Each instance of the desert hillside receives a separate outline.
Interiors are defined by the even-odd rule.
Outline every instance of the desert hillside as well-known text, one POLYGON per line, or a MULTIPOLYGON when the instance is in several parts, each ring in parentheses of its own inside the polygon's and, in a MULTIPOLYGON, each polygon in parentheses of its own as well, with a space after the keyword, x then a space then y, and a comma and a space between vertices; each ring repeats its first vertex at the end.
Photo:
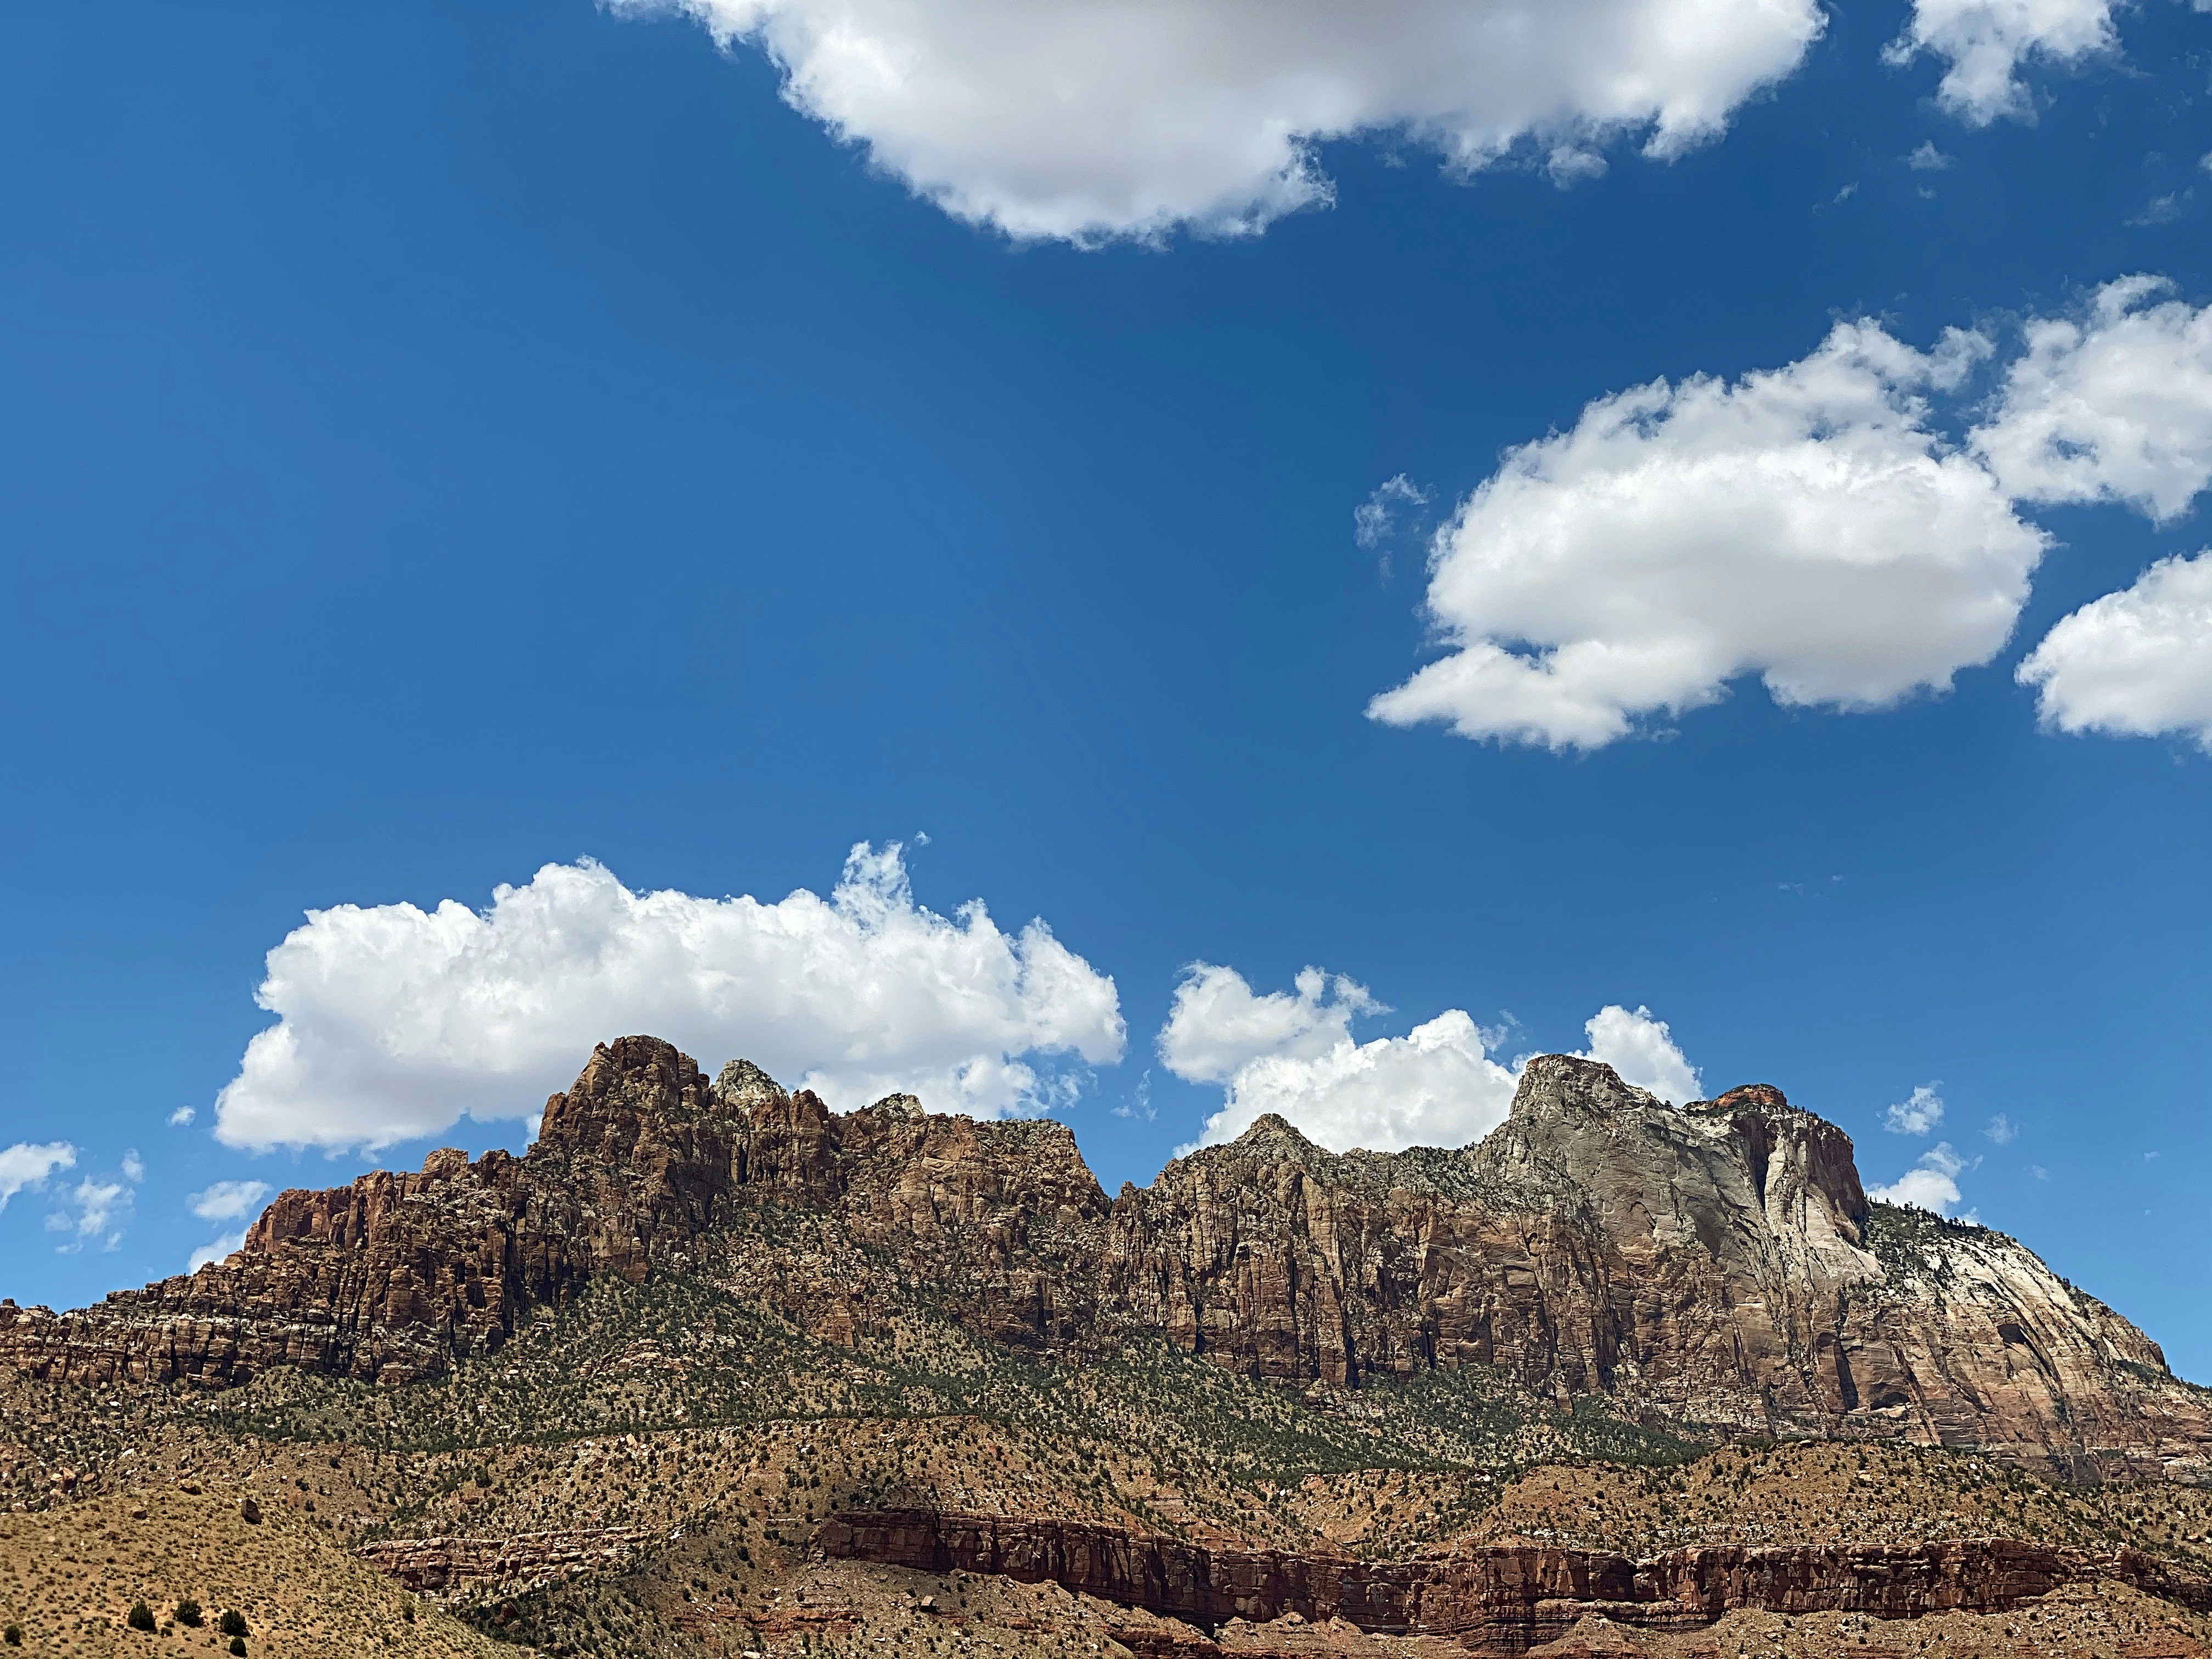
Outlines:
POLYGON ((599 1049, 526 1158, 434 1153, 422 1170, 279 1195, 229 1261, 70 1314, 6 1307, 0 1437, 8 1613, 30 1652, 227 1652, 216 1619, 236 1609, 249 1653, 2199 1653, 2212 1604, 2211 1410, 2142 1334, 2003 1236, 1867 1200, 1845 1136, 1763 1085, 1677 1110, 1577 1060, 1532 1062, 1508 1123, 1475 1146, 1389 1155, 1326 1153, 1275 1118, 1108 1199, 1060 1125, 935 1117, 903 1096, 842 1117, 738 1062, 712 1082, 667 1044, 633 1038, 599 1049))

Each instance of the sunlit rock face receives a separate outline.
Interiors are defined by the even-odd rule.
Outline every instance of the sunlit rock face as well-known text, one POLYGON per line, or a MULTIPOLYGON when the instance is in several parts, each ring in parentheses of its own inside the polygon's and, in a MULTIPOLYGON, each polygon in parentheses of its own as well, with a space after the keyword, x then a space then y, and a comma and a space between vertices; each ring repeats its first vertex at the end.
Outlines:
POLYGON ((1699 1631, 1730 1611, 1844 1612, 1903 1620, 1948 1611, 2005 1613, 2069 1584, 2104 1580, 2125 1583, 2191 1609, 2212 1608, 2212 1581, 2132 1548, 2094 1553, 2005 1540, 1965 1540, 1922 1545, 1692 1548, 1635 1562, 1616 1554, 1528 1543, 1457 1549, 1396 1562, 1365 1562, 1343 1554, 1214 1548, 1121 1528, 1047 1518, 898 1510, 840 1514, 817 1529, 814 1540, 828 1555, 939 1573, 968 1571, 1041 1582, 1211 1626, 1234 1618, 1263 1623, 1288 1615, 1310 1624, 1341 1620, 1360 1629, 1450 1638, 1474 1655, 1517 1655, 1565 1637, 1588 1614, 1666 1634, 1699 1631))
POLYGON ((46 1380, 184 1382, 228 1387, 282 1364, 398 1385, 500 1346, 530 1309, 572 1301, 595 1276, 706 1273, 764 1296, 817 1336, 848 1344, 876 1310, 921 1293, 994 1340, 1041 1352, 1097 1353, 1144 1329, 1243 1373, 1324 1390, 1441 1367, 1486 1365, 1559 1402, 1597 1395, 1626 1414, 1743 1434, 1852 1434, 1970 1447, 2075 1480, 2138 1474, 2212 1480, 2212 1395, 2172 1378, 2155 1343, 2003 1235, 1867 1200, 1844 1133, 1761 1085, 1678 1109, 1624 1084, 1605 1065, 1557 1055, 1528 1062, 1507 1122, 1467 1148, 1331 1154, 1273 1115, 1108 1200, 1060 1123, 936 1115, 904 1095, 844 1115, 735 1060, 714 1081, 658 1039, 630 1036, 597 1048, 571 1090, 551 1098, 528 1155, 433 1153, 418 1173, 376 1171, 338 1189, 279 1194, 230 1259, 69 1315, 0 1305, 0 1346, 17 1368, 46 1380), (743 1210, 793 1217, 793 1242, 777 1261, 718 1255, 717 1231, 743 1210))

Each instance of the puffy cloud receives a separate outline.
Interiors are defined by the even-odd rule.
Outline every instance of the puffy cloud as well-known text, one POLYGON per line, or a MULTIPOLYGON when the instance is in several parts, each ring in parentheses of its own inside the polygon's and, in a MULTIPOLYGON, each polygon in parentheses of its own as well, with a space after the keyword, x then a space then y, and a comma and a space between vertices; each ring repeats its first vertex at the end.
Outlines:
POLYGON ((1125 1034, 1114 981, 1061 945, 1042 920, 1002 933, 978 900, 945 918, 914 902, 899 846, 855 847, 828 899, 802 889, 775 902, 632 891, 598 864, 547 865, 524 887, 501 886, 481 914, 450 900, 427 912, 408 903, 319 910, 270 953, 258 1000, 279 1022, 255 1036, 216 1104, 216 1137, 232 1146, 376 1147, 442 1130, 460 1117, 526 1119, 574 1075, 593 1042, 630 1031, 662 1035, 710 1066, 739 1054, 844 1107, 903 1089, 935 1109, 994 1115, 1064 1100, 1072 1084, 1035 1069, 1025 1056, 1070 1054, 1094 1065, 1120 1059, 1125 1034))
POLYGON ((1338 1152, 1357 1147, 1389 1152, 1416 1146, 1460 1146, 1480 1139, 1504 1121, 1513 1097, 1516 1075, 1486 1055, 1483 1032, 1465 1012, 1452 1009, 1399 1036, 1356 1044, 1346 1037, 1317 1055, 1269 1054, 1249 1060, 1230 1079, 1224 1107, 1206 1121, 1198 1145, 1230 1141, 1267 1112, 1281 1115, 1318 1144, 1338 1152))
POLYGON ((2005 1114, 1997 1114, 1990 1118, 1984 1132, 1984 1135, 1994 1143, 2000 1146, 2010 1145, 2017 1137, 2020 1128, 2005 1114))
MULTIPOLYGON (((1506 1119, 1518 1074, 1491 1056, 1501 1034, 1483 1030, 1463 1010, 1450 1010, 1399 1036, 1356 1042, 1349 1030, 1353 1016, 1388 1011, 1358 983, 1310 967, 1297 976, 1293 992, 1256 995, 1233 969, 1200 963, 1188 970, 1158 1044, 1162 1060, 1182 1078, 1225 1084, 1224 1105, 1207 1119, 1194 1146, 1231 1141, 1266 1113, 1278 1113, 1325 1148, 1396 1151, 1416 1146, 1460 1146, 1479 1139, 1506 1119)), ((1641 1007, 1634 1013, 1609 1006, 1586 1024, 1595 1057, 1615 1066, 1626 1080, 1683 1101, 1696 1097, 1698 1076, 1673 1043, 1666 1025, 1641 1007)))
POLYGON ((1022 239, 1150 238, 1184 227, 1218 234, 1255 232, 1279 216, 1332 199, 1314 147, 1326 139, 1393 132, 1435 149, 1456 170, 1481 168, 1516 148, 1549 156, 1555 175, 1602 169, 1595 147, 1624 134, 1644 134, 1645 154, 1665 159, 1721 132, 1738 104, 1794 70, 1825 21, 1815 0, 1408 0, 1380 9, 1341 0, 1122 0, 1077 5, 993 0, 613 0, 633 13, 676 9, 699 19, 724 46, 757 46, 779 67, 786 99, 946 212, 1022 239))
MULTIPOLYGON (((1369 703, 1370 716, 1395 725, 1439 720, 1469 738, 1589 750, 1718 699, 1734 680, 1756 673, 1781 703, 1869 711, 1949 686, 1956 672, 1987 662, 2008 640, 2049 537, 2017 515, 2020 502, 2113 502, 2163 521, 2184 513, 2212 481, 2212 310, 2173 298, 2166 278, 2136 275, 2106 284, 2075 316, 2033 319, 1979 422, 1954 447, 1936 423, 1931 395, 1958 392, 1990 342, 1954 329, 1923 354, 1867 322, 1839 325, 1808 358, 1738 380, 1660 381, 1592 401, 1572 428, 1520 447, 1458 508, 1432 544, 1426 612, 1449 653, 1369 703)), ((2043 718, 2058 729, 2199 732, 2207 726, 2197 561, 2168 561, 2137 586, 2069 617, 2019 672, 2023 683, 2044 687, 2043 718)))
POLYGON ((47 1215, 45 1224, 48 1231, 70 1235, 69 1241, 57 1248, 63 1253, 76 1253, 90 1239, 100 1239, 103 1249, 112 1250, 118 1246, 134 1210, 134 1198, 125 1180, 101 1182, 87 1177, 64 1195, 64 1207, 47 1215))
POLYGON ((1925 52, 1946 59, 1949 64, 1938 88, 1938 100, 1948 112, 1974 126, 1986 125, 2002 117, 2032 120, 2035 113, 2031 94, 2019 71, 2030 58, 2063 66, 2115 47, 2114 0, 1916 0, 1905 33, 1885 51, 1885 61, 1901 66, 1925 52))
POLYGON ((170 1113, 166 1121, 170 1127, 187 1127, 194 1121, 197 1115, 195 1108, 190 1105, 180 1105, 170 1113))
POLYGON ((144 1164, 136 1149, 125 1151, 120 1164, 120 1170, 126 1180, 135 1184, 144 1182, 146 1171, 144 1164))
POLYGON ((1188 965, 1177 986, 1168 1020, 1157 1039, 1158 1054, 1171 1072, 1190 1081, 1226 1082, 1248 1063, 1264 1055, 1304 1059, 1318 1058, 1347 1039, 1353 1017, 1389 1011, 1364 988, 1348 978, 1309 966, 1294 977, 1294 990, 1256 996, 1242 975, 1231 968, 1200 962, 1188 965))
POLYGON ((1592 749, 1630 734, 1639 721, 1712 703, 1735 678, 1756 673, 1781 703, 1869 711, 1948 686, 1958 670, 1987 661, 2007 641, 2047 538, 2017 517, 1989 472, 1931 429, 1924 392, 1954 388, 1989 348, 1981 337, 1952 331, 1935 352, 1917 352, 1869 322, 1842 324, 1806 359, 1730 383, 1701 376, 1647 385, 1591 402, 1573 428, 1511 450, 1436 538, 1425 609, 1452 652, 1370 703, 1370 715, 1395 726, 1438 720, 1468 738, 1592 749))
POLYGON ((2018 681, 2038 689, 2038 712, 2045 726, 2066 732, 2099 732, 2118 735, 2184 734, 2212 754, 2212 550, 2190 557, 2173 556, 2154 563, 2129 588, 2101 597, 2061 618, 2019 666, 2018 681))
POLYGON ((2019 499, 2046 502, 2119 501, 2163 522, 2179 514, 2212 478, 2212 306, 2196 307, 2166 295, 2172 285, 2164 277, 2138 275, 2110 283, 2096 292, 2082 317, 2034 319, 2025 327, 2026 352, 2009 367, 1989 420, 1976 428, 1970 439, 2008 493, 2019 499))
POLYGON ((35 1144, 19 1142, 0 1150, 0 1209, 4 1209, 9 1200, 25 1188, 40 1189, 54 1172, 75 1167, 77 1149, 68 1142, 35 1144))
POLYGON ((1884 1112, 1884 1128, 1892 1133, 1911 1135, 1925 1135, 1943 1121, 1946 1104, 1938 1092, 1939 1082, 1916 1085, 1906 1101, 1889 1105, 1884 1112))
POLYGON ((1940 1143, 1925 1152, 1917 1164, 1890 1185, 1867 1189, 1869 1197, 1875 1200, 1897 1205, 1910 1205, 1948 1216, 1962 1198, 1955 1176, 1971 1166, 1946 1143, 1940 1143))
POLYGON ((1585 1030, 1590 1046, 1582 1057, 1610 1065, 1624 1082, 1644 1090, 1674 1105, 1700 1098, 1700 1077, 1672 1039, 1668 1023, 1654 1018, 1647 1007, 1640 1006, 1632 1012, 1617 1005, 1608 1005, 1586 1023, 1585 1030))
POLYGON ((1941 151, 1931 141, 1925 141, 1904 158, 1906 165, 1914 171, 1937 171, 1948 169, 1953 163, 1953 158, 1941 151))
POLYGON ((256 1180, 221 1181, 191 1196, 188 1201, 191 1212, 201 1218, 213 1221, 244 1219, 255 1212, 271 1190, 267 1183, 256 1180))

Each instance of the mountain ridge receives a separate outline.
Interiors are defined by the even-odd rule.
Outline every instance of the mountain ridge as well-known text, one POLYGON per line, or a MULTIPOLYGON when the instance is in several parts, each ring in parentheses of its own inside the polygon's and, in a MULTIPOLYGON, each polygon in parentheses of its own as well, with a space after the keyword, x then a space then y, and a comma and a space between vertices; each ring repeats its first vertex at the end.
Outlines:
MULTIPOLYGON (((843 1115, 735 1060, 713 1082, 670 1043, 635 1036, 598 1046, 573 1088, 551 1097, 528 1153, 433 1152, 419 1172, 374 1171, 340 1188, 280 1193, 228 1259, 71 1313, 0 1310, 0 1356, 33 1379, 236 1386, 277 1365, 399 1386, 501 1347, 532 1309, 573 1302, 600 1274, 635 1283, 690 1268, 737 1209, 765 1205, 806 1213, 936 1292, 980 1334, 1019 1350, 1089 1352, 1140 1329, 1240 1373, 1288 1386, 1358 1389, 1364 1377, 1486 1365, 1559 1404, 1593 1400, 1632 1420, 1698 1425, 1711 1435, 1858 1435, 1977 1449, 2062 1478, 2212 1478, 2212 1396, 2172 1376, 2156 1343, 2004 1235, 1868 1200, 1844 1132, 1759 1084, 1677 1109, 1622 1083, 1607 1066, 1562 1055, 1530 1060, 1505 1123, 1465 1148, 1329 1153, 1272 1115, 1232 1141, 1172 1159, 1152 1184, 1106 1197, 1064 1124, 932 1115, 902 1095, 843 1115)), ((807 1328, 836 1340, 884 1289, 852 1283, 795 1303, 807 1328)))

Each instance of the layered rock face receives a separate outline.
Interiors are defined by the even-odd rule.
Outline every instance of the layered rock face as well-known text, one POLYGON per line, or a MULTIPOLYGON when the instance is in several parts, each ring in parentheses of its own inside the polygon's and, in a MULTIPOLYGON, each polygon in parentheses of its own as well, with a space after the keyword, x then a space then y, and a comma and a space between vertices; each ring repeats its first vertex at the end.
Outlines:
POLYGON ((1348 1388, 1435 1366, 1490 1365, 1558 1401, 1598 1394, 1630 1413, 1750 1432, 1868 1434, 1970 1447, 2077 1478, 2129 1474, 2212 1480, 2212 1395, 2172 1379, 2155 1344, 2003 1236, 1867 1201, 1843 1133, 1759 1085, 1678 1110, 1625 1085, 1605 1066, 1554 1055, 1529 1062, 1507 1123, 1473 1147, 1331 1155, 1271 1116, 1232 1145, 1203 1149, 1108 1203, 1062 1124, 933 1116, 903 1095, 842 1116, 738 1060, 712 1083, 668 1043, 635 1036, 598 1048, 573 1088, 547 1102, 540 1137, 526 1157, 434 1152, 418 1174, 374 1173, 337 1190, 281 1194, 229 1260, 65 1316, 0 1304, 0 1355, 40 1378, 237 1383, 279 1364, 398 1384, 498 1346, 528 1308, 566 1301, 603 1273, 633 1280, 696 1268, 720 1227, 750 1206, 805 1215, 882 1273, 794 1308, 828 1340, 850 1340, 869 1304, 908 1279, 994 1340, 1043 1351, 1094 1352, 1141 1328, 1250 1375, 1348 1388))
POLYGON ((453 1148, 432 1152, 419 1173, 373 1172, 339 1189, 281 1193, 228 1260, 66 1315, 0 1302, 0 1354, 37 1379, 97 1383, 131 1380, 229 1387, 281 1364, 392 1384, 420 1380, 459 1358, 495 1352, 529 1308, 568 1301, 602 1273, 641 1283, 653 1272, 685 1272, 734 1205, 775 1205, 831 1215, 856 1243, 896 1252, 950 1290, 976 1323, 1012 1340, 1071 1341, 1087 1328, 1036 1262, 1096 1258, 1106 1203, 1064 1125, 1046 1121, 994 1124, 926 1115, 905 1095, 840 1118, 809 1091, 790 1095, 749 1063, 733 1060, 711 1085, 690 1058, 657 1039, 634 1036, 598 1048, 572 1089, 547 1101, 538 1139, 521 1159, 495 1150, 472 1162, 453 1148))
POLYGON ((1812 1358, 1811 1329, 1849 1287, 1883 1277, 1863 1238, 1867 1206, 1844 1134, 1762 1086, 1735 1091, 1711 1105, 1680 1112, 1623 1085, 1604 1066, 1549 1056, 1529 1065, 1507 1123, 1480 1144, 1456 1152, 1328 1155, 1278 1118, 1264 1119, 1235 1144, 1172 1164, 1148 1192, 1127 1192, 1116 1212, 1123 1280, 1133 1310, 1185 1342, 1272 1375, 1353 1383, 1366 1369, 1406 1373, 1434 1364, 1498 1364, 1559 1395, 1620 1393, 1715 1422, 1738 1419, 1747 1376, 1784 1381, 1787 1405, 1836 1414, 1852 1407, 1832 1357, 1812 1358))
POLYGON ((1214 1549, 1109 1527, 1048 1519, 885 1510, 837 1516, 818 1528, 815 1540, 828 1555, 942 1573, 959 1570, 1047 1583, 1212 1627, 1234 1618, 1261 1624, 1293 1613, 1310 1621, 1341 1618, 1369 1632, 1451 1637, 1478 1653, 1516 1654, 1562 1636, 1590 1613, 1630 1626, 1662 1631, 1701 1629, 1732 1610, 1759 1609, 1796 1615, 1838 1611, 1897 1620, 1948 1611, 2003 1613, 2076 1581, 2117 1580, 2197 1611, 2212 1609, 2212 1583, 2130 1549, 2100 1553, 2002 1540, 1969 1540, 1920 1546, 1685 1549, 1638 1563, 1612 1553, 1510 1544, 1382 1564, 1291 1552, 1214 1549))
POLYGON ((355 1553, 416 1591, 447 1595, 489 1583, 526 1589, 594 1570, 623 1565, 651 1540, 647 1534, 635 1529, 601 1528, 538 1532, 500 1537, 444 1537, 382 1540, 359 1547, 355 1553))
POLYGON ((1606 1066, 1553 1055, 1528 1063, 1507 1122, 1482 1142, 1462 1150, 1330 1155, 1279 1119, 1263 1119, 1237 1142, 1173 1163, 1147 1190, 1126 1189, 1115 1209, 1113 1291, 1131 1314, 1191 1347, 1264 1375, 1356 1383, 1363 1370, 1407 1374, 1434 1364, 1492 1364, 1556 1399, 1602 1393, 1632 1409, 1745 1431, 1865 1434, 1986 1448, 2014 1462, 2077 1478, 2124 1473, 2212 1479, 2212 1395, 2172 1382, 2155 1343, 2003 1235, 1868 1201, 1844 1133, 1759 1085, 1679 1110, 1623 1084, 1606 1066))

